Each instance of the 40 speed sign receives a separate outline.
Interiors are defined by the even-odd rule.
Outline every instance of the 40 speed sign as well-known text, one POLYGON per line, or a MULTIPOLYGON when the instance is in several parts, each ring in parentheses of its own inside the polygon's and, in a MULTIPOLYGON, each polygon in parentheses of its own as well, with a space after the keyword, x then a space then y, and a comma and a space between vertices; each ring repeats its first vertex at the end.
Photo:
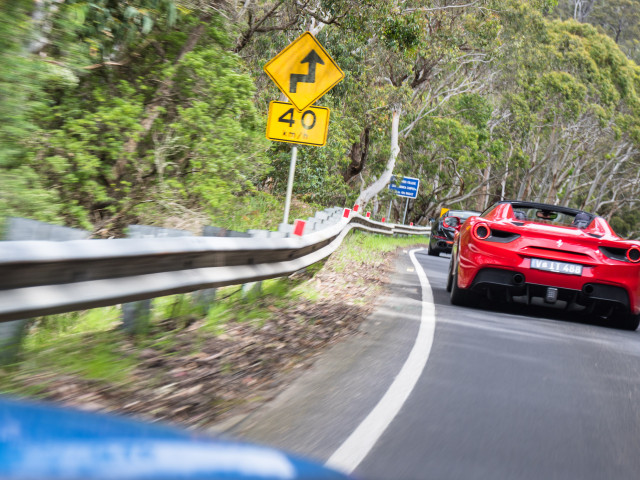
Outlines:
POLYGON ((324 146, 326 142, 328 130, 330 111, 328 108, 311 106, 301 111, 296 109, 292 103, 273 101, 269 104, 269 109, 266 133, 266 137, 271 140, 290 143, 320 146, 324 146))

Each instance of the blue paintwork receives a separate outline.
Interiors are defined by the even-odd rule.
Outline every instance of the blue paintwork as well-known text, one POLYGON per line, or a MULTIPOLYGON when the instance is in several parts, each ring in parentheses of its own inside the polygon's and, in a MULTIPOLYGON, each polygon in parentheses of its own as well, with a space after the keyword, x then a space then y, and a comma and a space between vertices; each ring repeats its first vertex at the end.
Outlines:
POLYGON ((83 412, 14 400, 0 397, 0 479, 88 479, 189 479, 347 479, 344 475, 311 462, 285 454, 275 449, 235 442, 216 440, 198 433, 134 421, 120 417, 83 412))

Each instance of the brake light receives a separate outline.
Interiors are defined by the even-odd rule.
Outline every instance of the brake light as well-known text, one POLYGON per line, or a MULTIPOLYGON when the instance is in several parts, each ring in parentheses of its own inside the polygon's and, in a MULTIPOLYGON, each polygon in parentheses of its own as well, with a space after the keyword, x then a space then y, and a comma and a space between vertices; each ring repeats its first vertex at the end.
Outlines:
POLYGON ((627 250, 626 254, 626 258, 631 262, 635 263, 640 262, 640 248, 636 247, 637 246, 632 246, 627 250))
POLYGON ((483 240, 489 237, 491 233, 489 226, 483 223, 479 223, 474 226, 472 231, 474 236, 479 239, 483 240))

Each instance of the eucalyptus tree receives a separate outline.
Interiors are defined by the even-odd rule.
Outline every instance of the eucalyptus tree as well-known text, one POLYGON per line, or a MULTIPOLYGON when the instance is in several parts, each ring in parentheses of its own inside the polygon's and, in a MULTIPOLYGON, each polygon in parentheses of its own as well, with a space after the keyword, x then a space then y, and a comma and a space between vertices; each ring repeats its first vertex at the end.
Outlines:
POLYGON ((508 121, 503 125, 515 143, 521 158, 519 167, 510 170, 509 196, 576 206, 612 215, 615 211, 638 202, 638 158, 640 154, 639 107, 640 69, 620 51, 613 40, 597 31, 594 27, 571 20, 549 22, 531 17, 530 25, 534 25, 540 35, 530 37, 512 52, 511 63, 506 64, 500 87, 506 94, 502 95, 501 111, 508 121))
POLYGON ((640 31, 640 1, 636 0, 560 0, 554 14, 563 19, 572 18, 577 21, 589 23, 600 27, 602 31, 611 37, 629 57, 637 61, 640 57, 638 38, 640 31))
POLYGON ((391 2, 363 27, 369 31, 369 40, 367 44, 372 71, 370 88, 375 90, 380 98, 379 102, 389 110, 389 152, 384 169, 379 176, 361 191, 356 203, 366 204, 386 187, 396 166, 402 147, 422 122, 438 111, 456 96, 480 90, 483 86, 480 80, 483 67, 489 62, 498 42, 500 29, 498 16, 491 8, 505 3, 487 1, 467 2, 434 2, 391 2))

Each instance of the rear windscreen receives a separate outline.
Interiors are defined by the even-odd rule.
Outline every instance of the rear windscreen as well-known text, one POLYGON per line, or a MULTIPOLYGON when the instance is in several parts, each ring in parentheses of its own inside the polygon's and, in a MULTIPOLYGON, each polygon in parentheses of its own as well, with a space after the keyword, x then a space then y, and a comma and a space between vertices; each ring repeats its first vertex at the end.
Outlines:
POLYGON ((536 208, 518 207, 514 206, 514 219, 521 221, 529 221, 547 224, 566 226, 575 226, 580 228, 584 228, 589 224, 591 219, 589 215, 581 212, 576 214, 541 208, 536 208))

